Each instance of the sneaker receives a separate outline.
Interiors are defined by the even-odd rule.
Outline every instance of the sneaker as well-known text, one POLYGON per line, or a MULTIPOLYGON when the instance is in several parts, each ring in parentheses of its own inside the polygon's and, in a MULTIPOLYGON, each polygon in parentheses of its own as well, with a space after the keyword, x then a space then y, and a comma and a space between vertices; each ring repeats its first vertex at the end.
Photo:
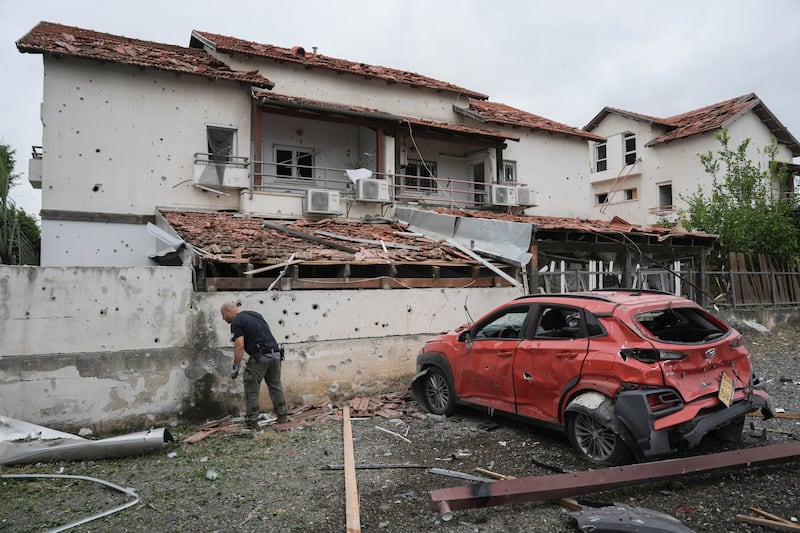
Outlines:
POLYGON ((257 422, 255 421, 251 421, 253 422, 246 422, 245 424, 245 428, 251 430, 257 430, 259 427, 257 422))
POLYGON ((289 420, 288 415, 282 414, 284 415, 278 415, 277 419, 277 423, 280 424, 284 424, 289 422, 289 420))

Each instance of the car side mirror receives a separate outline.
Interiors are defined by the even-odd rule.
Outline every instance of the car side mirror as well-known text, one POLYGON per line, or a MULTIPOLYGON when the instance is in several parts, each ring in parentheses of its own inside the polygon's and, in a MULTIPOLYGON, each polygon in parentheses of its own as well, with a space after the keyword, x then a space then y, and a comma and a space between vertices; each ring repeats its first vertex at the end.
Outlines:
POLYGON ((459 342, 468 342, 472 340, 471 337, 471 331, 469 330, 464 330, 459 334, 458 339, 459 342))

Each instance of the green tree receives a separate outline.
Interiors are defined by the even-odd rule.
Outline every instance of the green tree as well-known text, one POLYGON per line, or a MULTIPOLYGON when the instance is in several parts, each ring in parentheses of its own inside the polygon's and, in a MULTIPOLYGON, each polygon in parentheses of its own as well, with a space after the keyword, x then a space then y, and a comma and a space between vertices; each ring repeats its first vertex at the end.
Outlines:
POLYGON ((746 155, 751 139, 745 139, 735 150, 729 147, 730 140, 727 130, 723 129, 715 135, 721 146, 715 155, 711 151, 698 155, 706 172, 712 176, 711 196, 705 196, 702 186, 686 200, 688 208, 680 213, 681 224, 688 230, 705 232, 720 235, 713 267, 719 269, 727 264, 728 253, 763 254, 779 265, 784 266, 796 262, 800 253, 800 230, 795 222, 794 203, 775 194, 776 183, 782 183, 786 178, 787 169, 776 161, 778 146, 775 140, 758 152, 767 156, 769 162, 766 169, 759 163, 753 163, 746 155))
POLYGON ((4 144, 0 144, 0 263, 7 264, 38 264, 38 254, 36 244, 40 237, 40 231, 35 219, 17 206, 9 196, 10 191, 18 177, 14 172, 15 163, 14 156, 14 151, 4 144))

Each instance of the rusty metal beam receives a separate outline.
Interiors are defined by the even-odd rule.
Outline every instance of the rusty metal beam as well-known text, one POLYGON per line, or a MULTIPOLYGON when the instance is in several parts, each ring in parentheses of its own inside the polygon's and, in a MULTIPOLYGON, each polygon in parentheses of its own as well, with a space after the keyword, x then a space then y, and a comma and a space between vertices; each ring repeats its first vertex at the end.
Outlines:
POLYGON ((429 507, 445 515, 450 515, 451 511, 524 502, 552 500, 618 488, 645 484, 657 481, 696 474, 726 471, 788 462, 800 459, 800 441, 678 459, 674 459, 581 472, 504 480, 429 491, 429 507))

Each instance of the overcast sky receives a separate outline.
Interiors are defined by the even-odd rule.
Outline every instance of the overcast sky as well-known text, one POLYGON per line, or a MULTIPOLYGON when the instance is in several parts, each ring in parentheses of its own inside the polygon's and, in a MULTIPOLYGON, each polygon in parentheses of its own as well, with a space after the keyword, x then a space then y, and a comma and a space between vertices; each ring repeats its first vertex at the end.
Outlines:
POLYGON ((31 145, 41 145, 42 56, 18 53, 15 43, 41 20, 157 42, 188 46, 191 30, 196 29, 284 47, 299 45, 329 56, 412 71, 489 95, 491 99, 576 127, 583 127, 606 105, 655 116, 666 117, 754 91, 792 134, 800 139, 800 68, 797 64, 800 42, 800 0, 507 0, 501 3, 485 0, 215 0, 140 0, 121 2, 106 0, 0 0, 0 63, 3 75, 0 84, 0 141, 16 150, 16 171, 24 181, 12 191, 12 198, 29 213, 38 216, 42 196, 26 182, 31 145))

